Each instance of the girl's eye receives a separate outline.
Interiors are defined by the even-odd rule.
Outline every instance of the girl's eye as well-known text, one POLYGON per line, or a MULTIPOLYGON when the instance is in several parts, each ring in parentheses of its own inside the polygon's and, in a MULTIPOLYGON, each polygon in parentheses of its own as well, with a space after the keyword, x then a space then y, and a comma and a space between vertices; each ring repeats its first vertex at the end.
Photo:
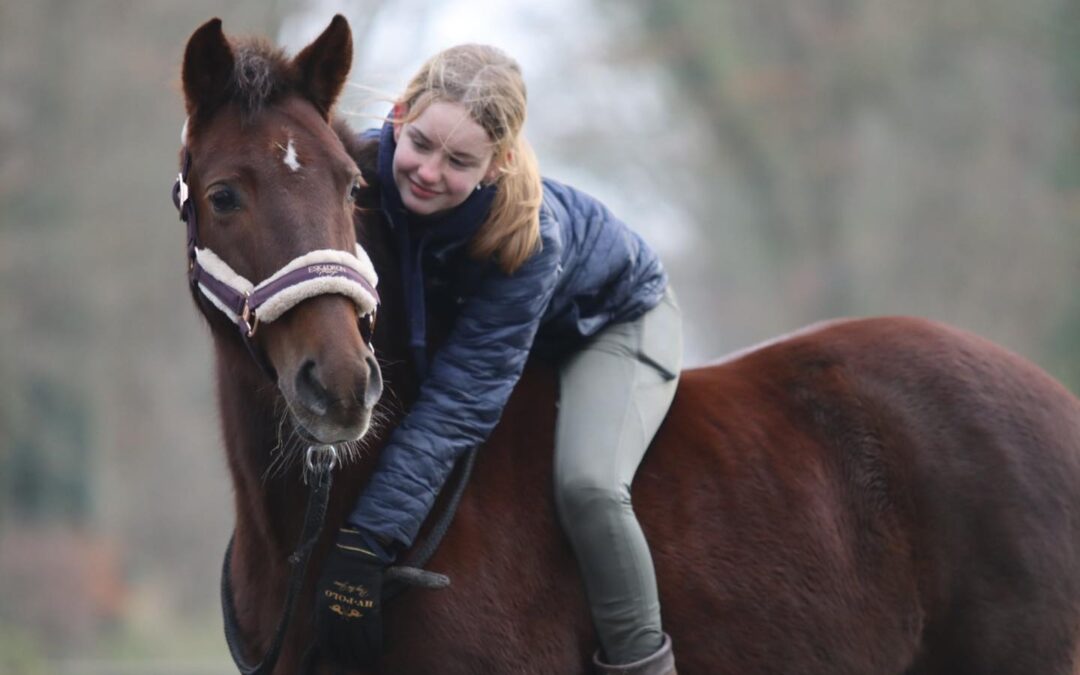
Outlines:
POLYGON ((465 161, 461 159, 454 157, 450 157, 450 162, 454 167, 461 168, 468 168, 469 164, 465 161))
POLYGON ((208 198, 214 211, 219 214, 226 214, 239 209, 239 204, 235 192, 231 189, 227 187, 222 187, 213 191, 208 198))

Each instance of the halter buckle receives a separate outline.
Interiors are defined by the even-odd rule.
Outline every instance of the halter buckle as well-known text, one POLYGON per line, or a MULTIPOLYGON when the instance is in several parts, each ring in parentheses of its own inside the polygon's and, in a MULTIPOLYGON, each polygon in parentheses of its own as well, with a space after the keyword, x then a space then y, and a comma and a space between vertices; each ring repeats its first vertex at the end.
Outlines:
POLYGON ((259 325, 259 319, 257 314, 250 306, 249 301, 250 293, 245 293, 245 300, 240 319, 241 319, 242 328, 245 330, 246 337, 253 338, 259 325))
POLYGON ((332 471, 338 465, 338 452, 335 445, 330 444, 328 445, 315 445, 309 446, 306 452, 305 463, 308 470, 314 472, 325 466, 325 471, 332 471))

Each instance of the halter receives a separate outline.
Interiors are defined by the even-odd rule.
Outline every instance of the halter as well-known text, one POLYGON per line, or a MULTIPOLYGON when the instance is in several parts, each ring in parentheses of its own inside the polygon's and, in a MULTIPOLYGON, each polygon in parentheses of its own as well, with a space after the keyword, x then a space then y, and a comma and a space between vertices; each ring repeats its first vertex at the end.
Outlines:
POLYGON ((276 380, 274 369, 263 352, 257 348, 253 340, 259 325, 274 321, 305 299, 325 294, 341 294, 354 301, 361 317, 369 322, 369 329, 373 332, 379 299, 376 289, 378 278, 370 259, 363 248, 357 244, 354 252, 326 249, 314 250, 296 257, 260 283, 255 284, 238 273, 209 248, 200 247, 198 239, 197 211, 189 193, 188 180, 192 159, 190 151, 185 146, 183 166, 172 189, 173 201, 187 227, 188 272, 189 284, 238 327, 243 342, 258 364, 271 379, 276 380))

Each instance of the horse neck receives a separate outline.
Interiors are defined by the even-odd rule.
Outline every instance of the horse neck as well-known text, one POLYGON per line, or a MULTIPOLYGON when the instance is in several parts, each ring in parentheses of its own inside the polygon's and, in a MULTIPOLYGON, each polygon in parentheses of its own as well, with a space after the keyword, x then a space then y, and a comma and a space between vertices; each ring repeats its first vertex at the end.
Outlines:
POLYGON ((259 368, 243 347, 229 336, 215 336, 215 349, 218 396, 226 454, 234 486, 237 534, 241 539, 261 542, 268 549, 264 553, 284 551, 293 541, 303 514, 304 487, 300 477, 302 457, 282 456, 290 450, 283 442, 295 437, 295 431, 286 412, 286 405, 276 385, 259 368))

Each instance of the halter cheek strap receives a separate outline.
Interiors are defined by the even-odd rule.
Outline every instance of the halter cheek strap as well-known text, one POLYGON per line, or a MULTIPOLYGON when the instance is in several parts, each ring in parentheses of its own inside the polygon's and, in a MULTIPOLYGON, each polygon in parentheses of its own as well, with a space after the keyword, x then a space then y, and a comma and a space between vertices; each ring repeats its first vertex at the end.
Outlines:
POLYGON ((254 345, 253 338, 260 323, 269 323, 279 318, 305 299, 326 294, 344 295, 355 303, 361 316, 368 320, 369 328, 373 331, 379 298, 376 288, 379 279, 365 250, 357 244, 354 252, 326 249, 315 250, 298 256, 262 282, 255 284, 238 273, 213 251, 199 246, 195 206, 190 198, 187 180, 191 166, 191 153, 185 149, 183 166, 173 186, 172 197, 182 219, 187 225, 187 241, 189 264, 189 283, 215 307, 239 327, 245 345, 266 374, 276 381, 276 375, 266 356, 254 345))

